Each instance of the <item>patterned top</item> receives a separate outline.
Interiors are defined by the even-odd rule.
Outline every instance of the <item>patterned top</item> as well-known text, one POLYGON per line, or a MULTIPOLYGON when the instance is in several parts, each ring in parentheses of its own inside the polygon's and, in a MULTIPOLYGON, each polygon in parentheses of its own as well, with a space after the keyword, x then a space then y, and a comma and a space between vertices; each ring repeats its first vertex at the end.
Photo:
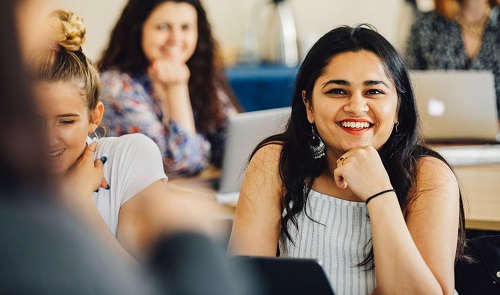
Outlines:
MULTIPOLYGON (((192 134, 188 133, 182 126, 173 120, 169 120, 168 125, 163 123, 160 101, 154 94, 150 79, 146 73, 134 74, 125 73, 117 70, 110 70, 102 73, 101 77, 102 89, 101 97, 106 109, 104 113, 103 122, 107 130, 107 136, 119 136, 131 133, 143 133, 155 141, 161 152, 166 173, 170 176, 181 175, 193 175, 206 168, 210 162, 217 166, 221 165, 226 133, 226 124, 221 128, 212 127, 208 132, 192 134)), ((231 114, 237 112, 226 95, 219 95, 227 118, 231 114)), ((198 130, 197 112, 193 110, 195 120, 195 124, 198 130)))
POLYGON ((340 295, 345 294, 359 295, 372 293, 376 286, 374 269, 366 270, 367 266, 357 266, 367 257, 372 246, 371 241, 371 230, 367 207, 365 203, 348 201, 322 194, 311 190, 304 210, 297 215, 298 231, 294 226, 290 226, 290 233, 294 240, 295 244, 291 243, 288 239, 282 238, 279 243, 280 257, 312 258, 320 260, 336 294, 340 295))
POLYGON ((471 60, 467 58, 462 39, 460 24, 454 20, 445 18, 434 12, 423 13, 417 17, 412 27, 408 43, 406 55, 406 60, 408 67, 417 70, 488 70, 492 71, 495 79, 497 103, 500 118, 500 18, 499 7, 496 7, 491 10, 488 22, 484 32, 481 46, 477 55, 471 60))

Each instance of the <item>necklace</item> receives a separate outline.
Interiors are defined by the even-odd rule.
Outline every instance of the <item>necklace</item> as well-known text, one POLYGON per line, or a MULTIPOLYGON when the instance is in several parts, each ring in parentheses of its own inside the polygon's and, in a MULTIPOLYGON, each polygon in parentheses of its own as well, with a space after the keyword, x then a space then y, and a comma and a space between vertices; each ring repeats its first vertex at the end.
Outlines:
POLYGON ((457 13, 456 17, 455 15, 455 20, 459 23, 463 30, 468 32, 475 37, 481 37, 483 34, 487 23, 489 18, 489 16, 491 9, 488 9, 484 15, 479 20, 475 21, 471 21, 464 17, 462 13, 457 13))

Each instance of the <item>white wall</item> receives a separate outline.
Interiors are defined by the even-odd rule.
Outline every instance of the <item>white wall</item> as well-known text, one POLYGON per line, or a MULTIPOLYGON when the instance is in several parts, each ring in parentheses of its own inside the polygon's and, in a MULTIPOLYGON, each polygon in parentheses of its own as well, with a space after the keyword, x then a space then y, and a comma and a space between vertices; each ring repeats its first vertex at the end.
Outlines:
MULTIPOLYGON (((404 6, 404 0, 289 0, 295 15, 299 44, 309 44, 326 32, 339 25, 351 25, 359 23, 371 23, 390 41, 397 46, 401 45, 401 31, 408 23, 408 14, 404 6)), ((272 0, 202 0, 213 28, 215 35, 222 47, 242 47, 246 22, 262 23, 260 12, 266 3, 272 0)), ((87 27, 87 40, 85 46, 91 58, 98 58, 106 43, 111 30, 127 0, 52 0, 56 7, 71 10, 82 16, 87 27)))
POLYGON ((53 6, 61 9, 70 10, 82 17, 87 29, 86 40, 84 44, 84 48, 92 59, 97 59, 107 43, 110 34, 127 0, 51 0, 53 6))

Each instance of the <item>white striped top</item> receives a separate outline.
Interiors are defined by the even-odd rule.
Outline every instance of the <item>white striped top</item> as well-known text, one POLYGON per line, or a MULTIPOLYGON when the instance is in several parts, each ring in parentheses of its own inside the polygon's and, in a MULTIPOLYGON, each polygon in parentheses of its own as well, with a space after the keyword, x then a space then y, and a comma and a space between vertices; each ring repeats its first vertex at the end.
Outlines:
POLYGON ((296 216, 299 227, 298 231, 293 225, 289 225, 289 230, 294 240, 295 245, 285 238, 281 239, 279 245, 281 257, 313 258, 321 261, 326 273, 329 278, 336 295, 351 294, 355 295, 372 293, 376 286, 374 270, 366 271, 367 266, 356 266, 366 258, 372 246, 371 239, 371 232, 367 205, 363 202, 352 202, 325 195, 311 190, 305 209, 307 215, 317 222, 310 220, 303 211, 296 216))

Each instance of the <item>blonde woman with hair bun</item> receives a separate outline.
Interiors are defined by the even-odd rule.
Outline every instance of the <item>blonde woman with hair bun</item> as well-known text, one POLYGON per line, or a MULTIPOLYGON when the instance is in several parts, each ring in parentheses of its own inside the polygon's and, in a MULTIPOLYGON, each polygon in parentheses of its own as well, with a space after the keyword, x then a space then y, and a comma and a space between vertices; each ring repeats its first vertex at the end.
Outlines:
POLYGON ((141 259, 147 256, 161 232, 175 231, 179 228, 195 228, 195 223, 190 221, 188 206, 177 202, 175 196, 183 194, 178 188, 166 183, 167 179, 163 169, 162 160, 159 149, 151 139, 141 134, 126 135, 119 137, 97 138, 95 134, 104 113, 104 106, 100 101, 100 82, 97 70, 82 49, 86 31, 81 18, 71 12, 59 10, 52 13, 48 20, 48 37, 44 47, 39 50, 32 60, 31 67, 34 74, 38 106, 42 120, 47 132, 47 147, 43 149, 50 161, 53 175, 57 178, 62 189, 65 203, 72 207, 88 221, 114 249, 126 256, 130 253, 136 258, 141 259), (178 224, 181 217, 186 224, 178 224))
POLYGON ((500 0, 435 0, 435 10, 418 15, 411 29, 405 56, 408 67, 415 70, 483 70, 492 71, 494 75, 498 110, 500 119, 500 53, 500 44, 499 40, 500 32, 500 0))

